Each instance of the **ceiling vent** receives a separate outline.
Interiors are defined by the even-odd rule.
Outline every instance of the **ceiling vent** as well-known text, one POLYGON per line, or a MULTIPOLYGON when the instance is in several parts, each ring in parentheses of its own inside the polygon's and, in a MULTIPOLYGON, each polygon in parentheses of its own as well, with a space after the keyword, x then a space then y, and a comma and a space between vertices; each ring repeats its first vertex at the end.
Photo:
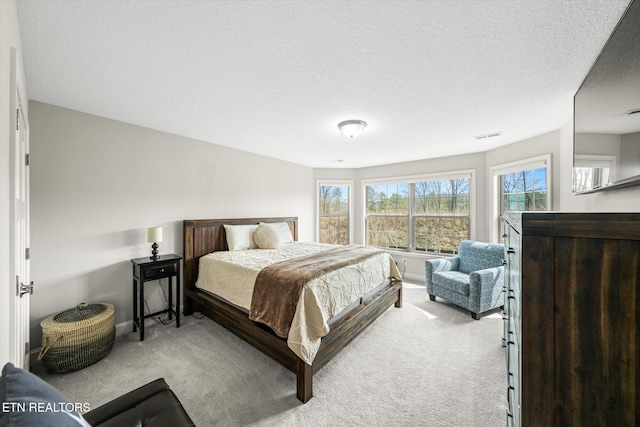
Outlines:
POLYGON ((496 137, 501 135, 503 133, 499 132, 495 132, 497 133, 491 133, 487 134, 479 135, 474 136, 475 139, 478 140, 496 137))

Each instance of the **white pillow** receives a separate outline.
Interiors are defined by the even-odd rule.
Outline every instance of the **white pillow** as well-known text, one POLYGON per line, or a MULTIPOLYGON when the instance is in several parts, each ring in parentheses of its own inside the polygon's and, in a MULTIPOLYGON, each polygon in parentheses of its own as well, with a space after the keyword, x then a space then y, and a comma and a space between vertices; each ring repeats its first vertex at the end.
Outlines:
POLYGON ((270 224, 265 223, 261 223, 254 233, 254 240, 257 245, 259 249, 276 249, 280 247, 281 240, 279 230, 275 227, 270 224))
MULTIPOLYGON (((268 223, 268 225, 273 226, 277 231, 280 237, 280 243, 289 243, 294 241, 291 231, 287 222, 279 222, 277 223, 268 223)), ((263 224, 265 223, 260 223, 263 224)))
POLYGON ((233 251, 257 248, 253 235, 258 226, 257 224, 243 225, 229 225, 225 224, 224 226, 226 233, 226 238, 229 251, 233 251))

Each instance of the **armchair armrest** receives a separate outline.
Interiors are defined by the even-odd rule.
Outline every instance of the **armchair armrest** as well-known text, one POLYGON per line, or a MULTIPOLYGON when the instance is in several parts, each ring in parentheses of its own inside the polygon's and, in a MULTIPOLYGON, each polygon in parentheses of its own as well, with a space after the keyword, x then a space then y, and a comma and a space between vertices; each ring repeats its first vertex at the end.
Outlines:
POLYGON ((471 311, 475 311, 477 313, 485 311, 502 305, 502 295, 504 283, 504 266, 500 266, 476 271, 470 273, 469 278, 470 289, 469 290, 469 302, 471 311))

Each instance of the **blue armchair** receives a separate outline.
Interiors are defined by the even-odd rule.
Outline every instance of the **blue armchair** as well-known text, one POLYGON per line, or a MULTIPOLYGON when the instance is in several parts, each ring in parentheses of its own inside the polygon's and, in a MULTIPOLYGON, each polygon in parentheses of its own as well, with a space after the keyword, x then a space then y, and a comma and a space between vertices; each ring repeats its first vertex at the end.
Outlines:
POLYGON ((429 260, 425 261, 426 285, 430 300, 434 301, 438 297, 457 305, 470 311, 473 319, 478 320, 481 313, 503 305, 504 268, 503 264, 504 254, 504 245, 465 240, 461 244, 457 256, 429 260))

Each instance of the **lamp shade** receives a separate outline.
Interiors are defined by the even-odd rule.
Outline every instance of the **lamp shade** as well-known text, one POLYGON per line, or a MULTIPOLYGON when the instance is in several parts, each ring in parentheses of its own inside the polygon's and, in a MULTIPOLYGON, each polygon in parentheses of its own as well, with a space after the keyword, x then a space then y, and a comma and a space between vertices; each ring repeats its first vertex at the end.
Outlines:
POLYGON ((338 127, 343 134, 348 137, 351 138, 355 137, 361 134, 366 127, 367 123, 361 120, 346 120, 338 124, 338 127))
POLYGON ((152 227, 148 228, 148 242, 151 243, 162 242, 162 235, 163 231, 162 227, 157 226, 159 227, 152 227))

